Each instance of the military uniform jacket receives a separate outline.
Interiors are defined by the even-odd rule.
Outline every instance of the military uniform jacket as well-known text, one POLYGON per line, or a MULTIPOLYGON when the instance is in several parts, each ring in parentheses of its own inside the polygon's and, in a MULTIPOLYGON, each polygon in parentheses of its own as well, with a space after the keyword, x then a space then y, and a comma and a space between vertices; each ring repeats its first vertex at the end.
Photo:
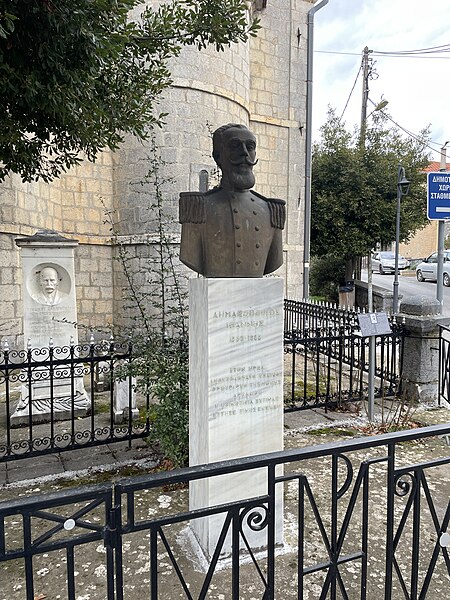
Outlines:
POLYGON ((261 277, 265 274, 273 272, 283 264, 282 231, 285 220, 285 204, 284 200, 267 199, 251 190, 232 192, 218 188, 205 193, 193 192, 180 193, 180 220, 182 227, 180 257, 181 261, 195 271, 207 277, 261 277))

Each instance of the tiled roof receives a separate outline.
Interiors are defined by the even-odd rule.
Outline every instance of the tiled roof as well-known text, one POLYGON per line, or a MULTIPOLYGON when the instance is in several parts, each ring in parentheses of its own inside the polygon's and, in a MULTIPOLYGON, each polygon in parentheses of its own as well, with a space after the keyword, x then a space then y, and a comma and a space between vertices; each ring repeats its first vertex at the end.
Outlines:
MULTIPOLYGON (((435 162, 430 162, 428 166, 423 170, 426 172, 436 172, 440 170, 440 162, 438 161, 433 161, 435 162)), ((450 163, 446 163, 446 169, 447 171, 450 170, 450 163)))

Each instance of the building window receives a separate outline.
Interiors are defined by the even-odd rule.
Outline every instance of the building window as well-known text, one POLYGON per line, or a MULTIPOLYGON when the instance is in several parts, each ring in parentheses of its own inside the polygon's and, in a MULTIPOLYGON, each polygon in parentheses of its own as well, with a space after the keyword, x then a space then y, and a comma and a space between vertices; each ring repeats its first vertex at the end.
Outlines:
POLYGON ((209 175, 208 171, 204 169, 200 171, 199 176, 199 191, 203 193, 207 192, 208 190, 209 179, 209 175))
POLYGON ((266 8, 267 4, 267 0, 254 0, 254 2, 253 2, 255 10, 262 10, 266 8))

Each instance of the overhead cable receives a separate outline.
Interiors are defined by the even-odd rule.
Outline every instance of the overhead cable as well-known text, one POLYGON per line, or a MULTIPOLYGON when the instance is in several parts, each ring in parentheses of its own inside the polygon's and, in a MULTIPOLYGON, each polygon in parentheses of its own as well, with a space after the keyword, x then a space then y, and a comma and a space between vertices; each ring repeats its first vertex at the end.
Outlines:
MULTIPOLYGON (((403 131, 409 136, 419 142, 434 152, 438 152, 440 151, 432 147, 428 143, 424 143, 422 139, 412 132, 408 130, 397 122, 386 112, 382 109, 379 109, 379 112, 383 114, 386 118, 396 125, 397 127, 403 131)), ((369 98, 369 100, 374 106, 378 105, 373 100, 369 98)), ((439 145, 437 142, 429 141, 434 144, 439 145)))
POLYGON ((360 71, 361 73, 362 64, 360 64, 356 77, 354 82, 347 100, 341 115, 339 119, 339 121, 341 121, 346 110, 354 90, 359 77, 360 71))

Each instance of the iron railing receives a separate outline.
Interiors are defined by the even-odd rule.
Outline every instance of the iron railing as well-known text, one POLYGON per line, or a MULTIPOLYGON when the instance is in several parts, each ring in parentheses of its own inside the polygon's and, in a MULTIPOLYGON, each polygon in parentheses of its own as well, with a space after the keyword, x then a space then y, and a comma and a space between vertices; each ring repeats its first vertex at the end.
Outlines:
POLYGON ((443 400, 450 404, 450 328, 440 325, 439 328, 439 367, 438 398, 438 402, 440 405, 442 400, 443 400))
POLYGON ((357 310, 338 306, 327 302, 302 301, 290 299, 284 299, 284 328, 285 334, 294 331, 314 330, 339 327, 358 326, 357 310))
POLYGON ((149 392, 137 396, 132 376, 127 375, 127 367, 134 360, 131 343, 107 342, 91 343, 62 347, 34 348, 18 351, 9 349, 7 345, 0 352, 0 432, 4 435, 0 442, 0 462, 41 454, 56 452, 126 440, 130 443, 132 439, 149 435, 149 392), (78 401, 81 395, 84 399, 83 410, 79 410, 78 401), (122 369, 122 381, 117 380, 122 369), (58 390, 63 390, 63 396, 58 396, 58 390))
POLYGON ((0 597, 32 600, 37 597, 68 599, 87 597, 118 600, 146 597, 156 600, 223 598, 234 600, 303 598, 418 599, 435 600, 445 597, 450 575, 449 538, 450 507, 447 474, 450 462, 449 449, 438 437, 450 434, 450 424, 297 449, 168 472, 123 479, 113 483, 76 488, 0 503, 0 597), (238 489, 234 501, 189 509, 188 488, 196 481, 213 482, 218 476, 226 487, 238 473, 244 474, 245 486, 238 489), (193 523, 210 518, 219 515, 222 529, 212 550, 205 556, 192 533, 193 523), (263 475, 265 492, 255 497, 251 482, 263 475), (248 529, 261 535, 257 550, 245 536, 248 529), (284 527, 283 537, 278 536, 280 519, 284 527), (230 548, 228 557, 222 556, 226 543, 230 548), (430 444, 433 452, 423 450, 430 444))
MULTIPOLYGON (((10 350, 6 345, 0 352, 0 436, 0 462, 29 456, 127 440, 147 436, 150 430, 149 411, 150 391, 137 396, 132 378, 126 375, 126 367, 136 360, 131 343, 106 342, 96 343, 92 341, 86 344, 22 350, 10 350), (47 418, 34 413, 33 403, 38 404, 39 386, 47 387, 47 418), (77 392, 82 380, 90 406, 83 413, 76 410, 77 392), (65 413, 55 410, 60 400, 55 389, 63 383, 67 389, 65 413), (17 420, 17 404, 23 403, 22 420, 17 420), (124 381, 118 382, 116 376, 121 369, 124 381), (118 402, 121 406, 122 417, 117 409, 118 402)), ((300 410, 315 407, 333 408, 348 402, 363 401, 367 394, 368 356, 368 341, 360 336, 356 312, 327 305, 285 300, 285 411, 300 410)), ((404 328, 392 321, 392 334, 377 337, 375 358, 376 392, 378 396, 398 394, 401 376, 404 328)))
MULTIPOLYGON (((369 365, 369 338, 362 338, 356 312, 327 305, 285 300, 285 313, 284 350, 287 357, 285 364, 285 410, 298 410, 321 407, 329 408, 349 402, 363 401, 367 396, 369 365)), ((404 325, 390 318, 391 333, 375 337, 374 369, 376 382, 375 393, 377 397, 390 396, 400 393, 401 377, 403 361, 403 341, 405 334, 404 325)))

